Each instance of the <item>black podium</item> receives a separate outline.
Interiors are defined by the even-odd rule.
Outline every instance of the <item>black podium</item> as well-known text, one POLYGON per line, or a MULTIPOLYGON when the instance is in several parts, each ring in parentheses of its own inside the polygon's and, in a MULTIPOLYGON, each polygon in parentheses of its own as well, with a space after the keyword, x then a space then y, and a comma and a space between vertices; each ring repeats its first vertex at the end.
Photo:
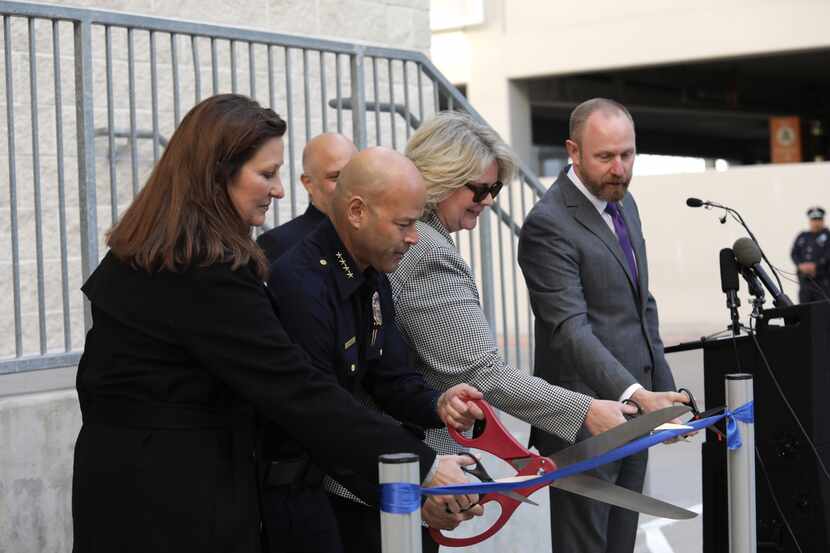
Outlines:
MULTIPOLYGON (((796 553, 797 549, 769 492, 771 488, 804 553, 830 553, 830 485, 791 413, 784 403, 751 335, 737 338, 703 342, 705 402, 707 408, 725 404, 724 374, 735 372, 748 372, 754 375, 755 421, 755 443, 763 465, 756 459, 756 495, 758 552, 796 553)), ((764 311, 757 325, 757 340, 784 395, 790 403, 826 466, 830 466, 830 304, 824 302, 764 311)), ((729 553, 728 527, 726 445, 712 433, 708 433, 702 448, 703 506, 703 553, 729 553)))

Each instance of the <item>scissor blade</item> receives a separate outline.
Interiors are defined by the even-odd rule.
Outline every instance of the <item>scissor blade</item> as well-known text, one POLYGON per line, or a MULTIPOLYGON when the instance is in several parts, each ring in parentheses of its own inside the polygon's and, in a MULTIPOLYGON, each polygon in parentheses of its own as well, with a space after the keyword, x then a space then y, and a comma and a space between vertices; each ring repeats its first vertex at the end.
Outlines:
POLYGON ((607 431, 577 443, 550 456, 559 469, 584 460, 596 457, 621 446, 633 440, 649 434, 655 427, 672 420, 690 411, 690 407, 686 405, 676 405, 645 414, 636 417, 607 431))
POLYGON ((659 517, 677 520, 695 518, 696 513, 677 506, 621 487, 588 475, 580 474, 554 481, 551 486, 576 494, 626 509, 659 517))
POLYGON ((527 503, 536 506, 540 506, 536 502, 516 492, 510 491, 503 491, 499 492, 495 492, 522 503, 527 503))

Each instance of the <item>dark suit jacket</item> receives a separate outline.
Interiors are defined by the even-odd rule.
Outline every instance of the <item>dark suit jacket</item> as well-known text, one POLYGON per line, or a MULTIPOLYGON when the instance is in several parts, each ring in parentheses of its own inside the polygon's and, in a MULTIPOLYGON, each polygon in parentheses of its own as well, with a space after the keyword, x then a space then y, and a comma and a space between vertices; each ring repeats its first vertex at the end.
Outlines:
POLYGON ((74 551, 167 552, 260 552, 254 452, 254 408, 282 427, 286 437, 302 443, 317 464, 369 501, 375 498, 378 483, 377 456, 383 453, 410 451, 420 455, 422 478, 433 464, 435 453, 394 422, 364 408, 330 378, 311 368, 307 356, 287 338, 265 287, 248 266, 233 270, 226 264, 190 268, 177 273, 162 270, 151 274, 120 263, 110 252, 82 289, 92 303, 93 322, 78 369, 77 386, 84 423, 76 443, 73 489, 74 551))
MULTIPOLYGON (((662 391, 674 389, 674 381, 664 356, 655 300, 648 290, 648 263, 638 210, 633 197, 629 192, 620 204, 638 263, 638 280, 632 277, 616 237, 590 202, 568 178, 566 168, 526 218, 520 237, 518 258, 529 289, 531 303, 536 319, 536 340, 535 374, 555 384, 602 399, 617 400, 629 385, 638 382, 650 390, 662 391)), ((563 445, 550 435, 534 429, 530 440, 543 451, 563 445)))
POLYGON ((328 217, 310 203, 305 212, 301 215, 260 235, 257 239, 257 243, 263 250, 270 264, 274 263, 280 256, 296 245, 318 225, 328 217))

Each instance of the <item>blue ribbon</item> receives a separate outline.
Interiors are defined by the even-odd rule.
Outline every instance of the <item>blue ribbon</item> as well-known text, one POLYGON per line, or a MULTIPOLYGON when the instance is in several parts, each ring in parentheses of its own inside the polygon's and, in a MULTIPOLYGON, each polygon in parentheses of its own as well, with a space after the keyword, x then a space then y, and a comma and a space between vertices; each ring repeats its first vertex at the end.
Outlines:
POLYGON ((754 423, 754 402, 750 401, 734 410, 732 413, 726 413, 727 422, 726 426, 727 434, 727 447, 731 450, 739 449, 742 445, 741 435, 736 421, 747 423, 754 423))
POLYGON ((421 489, 419 485, 408 483, 392 483, 388 484, 381 484, 380 489, 380 508, 382 512, 398 514, 408 514, 420 509, 421 503, 421 489))
MULTIPOLYGON (((645 450, 652 446, 689 433, 690 429, 663 430, 645 436, 599 456, 579 462, 558 470, 547 473, 535 478, 519 482, 490 482, 459 484, 421 489, 421 493, 427 495, 446 495, 479 494, 513 490, 548 484, 553 481, 583 472, 645 450)), ((740 447, 740 437, 733 419, 743 422, 753 422, 753 410, 752 401, 732 411, 687 423, 695 431, 704 429, 725 418, 732 420, 732 449, 740 447)))

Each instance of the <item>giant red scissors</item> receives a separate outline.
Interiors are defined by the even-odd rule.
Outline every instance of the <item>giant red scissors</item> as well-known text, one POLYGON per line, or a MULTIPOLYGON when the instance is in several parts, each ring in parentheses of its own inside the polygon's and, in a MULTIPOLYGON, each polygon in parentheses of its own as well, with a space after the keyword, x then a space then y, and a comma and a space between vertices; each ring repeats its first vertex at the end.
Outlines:
MULTIPOLYGON (((544 457, 530 451, 518 442, 501 423, 490 405, 482 400, 474 400, 484 413, 484 420, 477 422, 472 438, 468 438, 451 428, 447 428, 454 440, 462 446, 486 451, 506 461, 518 471, 514 477, 499 481, 514 481, 518 479, 534 479, 539 476, 606 453, 648 434, 660 425, 668 422, 691 410, 688 405, 678 405, 638 416, 608 431, 577 443, 549 457, 544 457)), ((695 517, 695 513, 679 507, 627 489, 586 474, 575 474, 547 483, 539 483, 507 492, 486 493, 480 497, 479 504, 484 505, 493 501, 500 505, 502 511, 494 524, 479 534, 471 537, 457 538, 443 535, 439 529, 430 529, 431 536, 438 544, 454 547, 469 546, 480 542, 492 536, 503 527, 522 502, 534 503, 526 498, 542 487, 551 486, 617 506, 665 518, 682 519, 695 517)))

